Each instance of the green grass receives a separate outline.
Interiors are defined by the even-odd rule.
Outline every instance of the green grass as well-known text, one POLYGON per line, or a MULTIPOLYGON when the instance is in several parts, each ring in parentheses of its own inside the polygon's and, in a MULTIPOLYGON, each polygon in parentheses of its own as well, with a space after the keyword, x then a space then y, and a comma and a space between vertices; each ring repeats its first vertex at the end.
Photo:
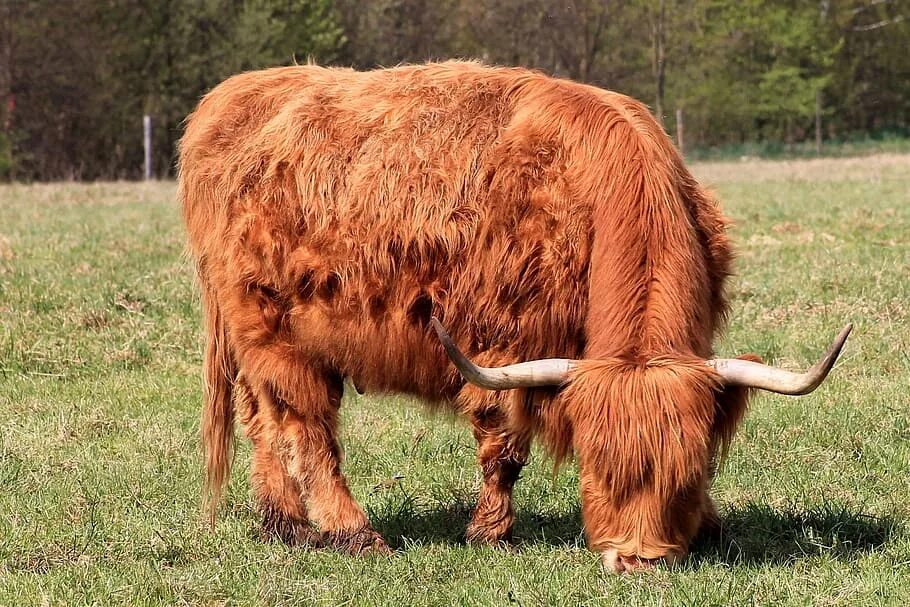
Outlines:
MULTIPOLYGON (((742 157, 772 159, 805 159, 818 157, 814 139, 791 143, 779 141, 753 141, 709 147, 697 147, 687 152, 687 157, 693 161, 709 161, 738 159, 742 157)), ((910 132, 897 130, 844 138, 823 141, 821 157, 843 157, 884 153, 910 153, 910 132)))
POLYGON ((201 389, 201 333, 196 299, 172 184, 36 185, 0 187, 0 605, 156 604, 629 605, 904 605, 910 592, 910 156, 883 163, 872 157, 846 171, 835 159, 809 170, 774 164, 698 165, 694 171, 713 184, 736 223, 733 233, 740 253, 729 332, 717 345, 721 355, 751 350, 779 364, 805 367, 848 320, 857 327, 832 378, 814 395, 798 399, 758 395, 713 490, 727 527, 721 540, 697 545, 682 568, 622 576, 606 575, 581 538, 575 466, 568 465, 554 478, 551 463, 537 450, 516 491, 519 547, 514 551, 464 546, 461 538, 479 482, 471 435, 461 422, 428 413, 403 398, 344 397, 345 467, 355 494, 396 551, 392 557, 354 558, 260 543, 246 475, 249 451, 243 442, 220 523, 210 533, 199 512, 201 478, 197 434, 201 389))

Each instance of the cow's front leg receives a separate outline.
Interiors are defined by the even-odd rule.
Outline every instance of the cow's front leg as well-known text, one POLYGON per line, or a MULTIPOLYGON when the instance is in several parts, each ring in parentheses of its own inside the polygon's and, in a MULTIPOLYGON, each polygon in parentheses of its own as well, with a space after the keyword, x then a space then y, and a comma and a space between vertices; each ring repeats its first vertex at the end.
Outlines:
POLYGON ((517 433, 507 428, 504 412, 497 407, 476 411, 472 416, 473 433, 478 444, 478 460, 483 476, 483 482, 476 507, 466 533, 466 539, 472 543, 495 544, 511 541, 514 516, 512 501, 512 489, 529 455, 530 436, 517 433))
POLYGON ((715 541, 719 539, 722 533, 723 525, 715 504, 712 498, 706 489, 705 495, 702 501, 703 505, 703 517, 699 528, 698 535, 704 539, 715 541))

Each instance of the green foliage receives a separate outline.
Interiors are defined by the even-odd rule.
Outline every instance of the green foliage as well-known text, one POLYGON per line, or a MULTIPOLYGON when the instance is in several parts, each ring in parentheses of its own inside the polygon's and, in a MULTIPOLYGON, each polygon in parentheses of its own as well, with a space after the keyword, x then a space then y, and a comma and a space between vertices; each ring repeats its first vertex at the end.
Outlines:
POLYGON ((570 3, 540 0, 144 0, 59 2, 55 0, 0 0, 0 113, 12 99, 17 109, 4 118, 5 166, 14 163, 16 178, 36 179, 137 177, 142 163, 141 116, 150 112, 155 118, 156 173, 170 175, 182 122, 203 93, 228 76, 243 70, 310 60, 366 68, 453 57, 475 57, 492 63, 525 65, 629 94, 650 103, 673 133, 676 108, 684 109, 687 147, 736 145, 751 141, 792 144, 814 138, 817 97, 821 102, 822 136, 827 141, 855 133, 910 127, 910 53, 906 52, 910 21, 899 0, 845 0, 795 3, 787 0, 576 0, 570 3))
POLYGON ((247 0, 243 4, 232 30, 231 48, 247 49, 237 69, 253 69, 271 65, 285 64, 294 61, 301 62, 313 56, 326 63, 337 60, 339 50, 346 40, 330 0, 247 0))
POLYGON ((294 62, 298 58, 329 62, 336 60, 345 39, 331 0, 122 0, 114 3, 89 0, 77 3, 34 0, 0 20, 0 102, 12 94, 17 102, 11 125, 25 135, 14 150, 20 177, 45 179, 137 176, 142 165, 141 126, 143 113, 155 116, 155 169, 160 175, 170 174, 182 121, 208 89, 238 71, 294 62), (2 57, 10 55, 12 82, 9 92, 3 89, 2 57))
POLYGON ((765 138, 790 141, 804 138, 813 122, 816 108, 816 97, 832 79, 830 69, 839 45, 826 34, 825 19, 816 5, 802 4, 797 7, 758 0, 749 0, 741 3, 705 2, 696 16, 700 33, 694 37, 693 46, 697 59, 683 70, 701 69, 697 76, 676 82, 673 88, 677 102, 686 108, 701 141, 713 144, 736 135, 743 139, 765 138))

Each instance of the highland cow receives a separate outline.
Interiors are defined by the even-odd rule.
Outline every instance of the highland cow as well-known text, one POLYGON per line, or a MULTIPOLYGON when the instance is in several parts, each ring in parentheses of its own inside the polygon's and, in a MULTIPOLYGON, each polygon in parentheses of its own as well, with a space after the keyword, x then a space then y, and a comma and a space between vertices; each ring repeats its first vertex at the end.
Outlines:
POLYGON ((266 534, 293 544, 327 545, 354 553, 389 550, 349 491, 340 466, 337 421, 345 377, 361 392, 405 392, 462 414, 474 429, 483 481, 466 537, 473 542, 496 543, 510 539, 514 516, 510 494, 536 435, 558 461, 573 455, 580 465, 582 516, 588 543, 613 571, 646 567, 683 556, 696 532, 718 522, 707 486, 744 413, 750 388, 793 394, 809 392, 825 378, 846 339, 847 327, 815 367, 803 376, 765 366, 755 357, 712 360, 712 342, 728 311, 724 290, 733 257, 716 201, 691 177, 666 134, 644 105, 626 96, 523 69, 495 68, 469 62, 450 62, 362 72, 305 65, 265 70, 232 77, 206 95, 188 121, 180 148, 179 195, 201 287, 207 337, 203 421, 209 503, 212 517, 228 476, 235 416, 253 444, 251 478, 266 534))

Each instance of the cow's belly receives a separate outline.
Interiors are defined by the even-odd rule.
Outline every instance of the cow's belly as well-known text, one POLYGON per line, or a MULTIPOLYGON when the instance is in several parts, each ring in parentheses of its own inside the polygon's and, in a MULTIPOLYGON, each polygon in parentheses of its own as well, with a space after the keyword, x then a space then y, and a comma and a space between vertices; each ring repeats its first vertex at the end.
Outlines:
POLYGON ((426 304, 419 311, 404 305, 390 305, 380 310, 370 309, 368 301, 360 304, 340 297, 336 305, 307 304, 295 306, 290 313, 292 332, 295 346, 316 364, 323 365, 350 379, 360 391, 405 393, 431 400, 449 399, 456 393, 461 384, 456 373, 445 356, 429 326, 431 306, 426 304))

